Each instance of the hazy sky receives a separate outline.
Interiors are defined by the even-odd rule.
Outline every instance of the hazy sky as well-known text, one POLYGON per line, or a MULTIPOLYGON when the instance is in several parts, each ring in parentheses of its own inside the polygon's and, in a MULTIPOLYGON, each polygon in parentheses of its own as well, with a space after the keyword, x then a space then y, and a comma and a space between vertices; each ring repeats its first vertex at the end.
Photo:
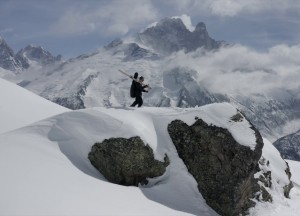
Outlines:
POLYGON ((66 57, 73 57, 81 54, 93 52, 117 38, 129 37, 154 22, 166 17, 187 15, 191 20, 193 26, 202 21, 206 24, 209 33, 212 38, 233 43, 239 43, 259 51, 268 49, 276 45, 283 44, 290 46, 300 44, 300 0, 163 0, 45 0, 0 0, 0 34, 16 52, 21 48, 29 44, 41 45, 55 55, 61 54, 66 57))

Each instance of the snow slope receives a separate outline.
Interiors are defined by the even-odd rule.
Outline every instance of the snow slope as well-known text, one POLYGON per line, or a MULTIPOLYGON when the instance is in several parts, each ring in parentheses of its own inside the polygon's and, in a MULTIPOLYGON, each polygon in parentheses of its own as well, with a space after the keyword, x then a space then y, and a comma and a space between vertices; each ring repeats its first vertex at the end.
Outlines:
MULTIPOLYGON (((167 132, 167 126, 173 119, 180 119, 191 125, 195 120, 195 116, 202 118, 208 123, 223 127, 228 128, 236 139, 240 139, 243 145, 253 146, 254 136, 247 121, 239 122, 230 122, 230 117, 237 113, 235 109, 227 103, 209 105, 202 107, 189 109, 175 108, 142 108, 138 109, 124 108, 92 108, 83 110, 66 112, 22 128, 0 135, 0 215, 201 215, 213 216, 217 215, 205 202, 198 190, 196 182, 178 156, 175 148, 167 132), (88 154, 93 144, 112 137, 128 137, 139 135, 154 151, 155 158, 163 161, 164 153, 168 154, 170 163, 165 174, 161 177, 150 180, 149 185, 142 187, 125 187, 110 183, 91 165, 88 159, 88 154)), ((252 215, 261 215, 262 211, 266 215, 285 215, 272 210, 273 204, 267 204, 265 209, 263 204, 252 210, 252 215)), ((271 167, 276 173, 274 181, 285 181, 282 166, 271 167)), ((287 203, 278 188, 274 188, 274 195, 285 202, 277 202, 279 208, 287 203)), ((282 164, 279 154, 271 152, 272 160, 271 164, 282 164)), ((296 201, 300 197, 298 188, 294 193, 296 201)), ((300 209, 295 203, 291 203, 295 209, 300 209)))
POLYGON ((27 90, 7 81, 0 78, 0 97, 1 101, 0 106, 0 117, 1 121, 0 126, 0 134, 17 128, 25 126, 32 123, 69 110, 51 102, 27 90))

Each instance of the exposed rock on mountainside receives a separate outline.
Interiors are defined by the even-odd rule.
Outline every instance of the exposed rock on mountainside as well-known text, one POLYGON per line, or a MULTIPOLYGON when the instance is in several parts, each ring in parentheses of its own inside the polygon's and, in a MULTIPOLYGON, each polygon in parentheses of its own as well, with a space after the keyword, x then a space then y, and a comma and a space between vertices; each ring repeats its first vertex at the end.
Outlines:
POLYGON ((89 159, 94 166, 103 174, 105 178, 114 183, 128 186, 130 185, 137 186, 140 184, 144 185, 148 183, 147 178, 151 178, 160 176, 164 174, 166 168, 169 164, 169 160, 166 154, 163 162, 158 161, 154 159, 153 150, 149 146, 144 144, 142 140, 138 137, 133 137, 129 139, 121 138, 116 138, 106 139, 101 143, 97 143, 93 146, 89 155, 89 159))
POLYGON ((1 67, 8 70, 13 71, 21 70, 22 68, 22 63, 16 57, 13 51, 8 45, 5 40, 1 37, 0 38, 0 67, 1 67))
POLYGON ((284 159, 286 159, 300 161, 300 130, 295 133, 288 135, 279 139, 273 143, 274 145, 278 150, 281 154, 284 159))
POLYGON ((27 65, 26 69, 27 68, 30 66, 30 62, 34 61, 35 62, 39 63, 41 65, 47 65, 52 64, 56 62, 61 60, 61 55, 59 55, 55 57, 48 51, 44 50, 41 46, 37 46, 29 45, 28 46, 20 50, 17 54, 17 58, 22 60, 23 64, 23 65, 27 65))
POLYGON ((138 34, 137 39, 138 42, 150 47, 159 53, 165 54, 169 54, 180 50, 184 50, 188 52, 195 50, 198 48, 202 47, 208 50, 219 48, 223 43, 223 42, 216 41, 209 36, 204 23, 198 23, 194 31, 192 32, 189 31, 184 24, 181 19, 177 18, 165 18, 152 27, 148 28, 143 32, 138 34))
POLYGON ((209 126, 203 120, 199 119, 190 127, 182 121, 176 120, 169 124, 168 129, 170 135, 179 155, 183 160, 189 171, 194 177, 198 183, 198 188, 205 199, 210 206, 222 215, 239 215, 255 204, 249 198, 254 198, 256 193, 260 190, 259 186, 254 178, 254 174, 259 170, 258 163, 262 153, 263 142, 259 133, 255 130, 257 146, 253 152, 249 147, 243 146, 236 142, 228 130, 214 126, 209 126))
POLYGON ((14 71, 20 71, 29 68, 33 62, 42 65, 42 66, 49 65, 61 60, 61 55, 59 55, 55 57, 48 51, 44 50, 42 47, 38 46, 29 45, 25 48, 21 49, 15 56, 14 52, 2 37, 0 37, 0 67, 1 67, 7 70, 14 71))

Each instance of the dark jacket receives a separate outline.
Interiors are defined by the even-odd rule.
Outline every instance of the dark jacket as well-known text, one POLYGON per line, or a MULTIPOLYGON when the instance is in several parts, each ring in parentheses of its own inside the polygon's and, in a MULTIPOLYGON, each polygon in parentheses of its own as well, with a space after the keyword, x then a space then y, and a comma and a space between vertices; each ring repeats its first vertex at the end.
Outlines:
POLYGON ((148 92, 144 89, 147 88, 147 85, 142 86, 142 84, 138 82, 136 82, 135 85, 135 96, 137 97, 138 96, 142 96, 142 92, 148 92))

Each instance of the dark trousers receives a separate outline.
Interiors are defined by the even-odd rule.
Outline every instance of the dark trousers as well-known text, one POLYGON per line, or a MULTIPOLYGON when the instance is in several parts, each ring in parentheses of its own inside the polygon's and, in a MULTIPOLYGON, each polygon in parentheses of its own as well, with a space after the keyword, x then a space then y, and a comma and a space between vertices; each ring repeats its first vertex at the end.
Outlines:
POLYGON ((131 106, 131 107, 135 107, 137 104, 139 108, 140 107, 141 107, 143 103, 143 101, 142 96, 137 96, 135 100, 131 106))

